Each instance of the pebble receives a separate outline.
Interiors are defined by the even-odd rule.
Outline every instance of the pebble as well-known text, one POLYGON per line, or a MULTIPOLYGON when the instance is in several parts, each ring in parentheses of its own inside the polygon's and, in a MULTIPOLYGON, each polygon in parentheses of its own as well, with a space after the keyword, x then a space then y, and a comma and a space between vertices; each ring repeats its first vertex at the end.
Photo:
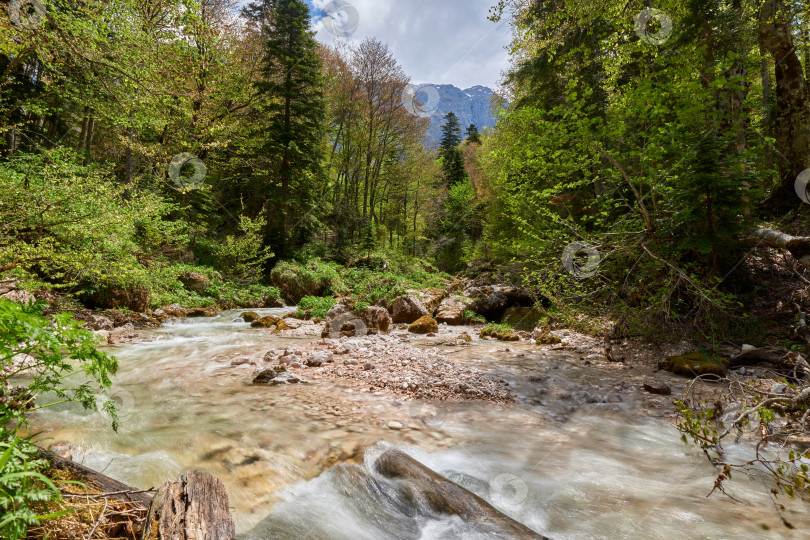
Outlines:
POLYGON ((371 362, 365 362, 363 366, 363 369, 366 371, 373 370, 377 367, 371 362))
POLYGON ((395 421, 392 421, 388 422, 387 427, 392 430, 399 430, 403 429, 404 425, 400 423, 395 421))

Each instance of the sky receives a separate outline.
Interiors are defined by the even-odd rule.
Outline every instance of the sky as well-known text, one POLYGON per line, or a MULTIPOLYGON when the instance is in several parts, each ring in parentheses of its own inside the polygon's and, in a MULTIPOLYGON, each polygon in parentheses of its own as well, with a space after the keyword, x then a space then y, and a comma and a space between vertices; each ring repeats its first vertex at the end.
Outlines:
POLYGON ((367 37, 374 37, 388 44, 395 57, 414 83, 451 84, 463 89, 482 84, 495 90, 502 78, 502 74, 509 66, 509 57, 506 48, 511 38, 509 26, 503 22, 496 24, 487 19, 490 8, 497 0, 307 0, 316 21, 317 40, 330 46, 339 35, 351 43, 358 43, 367 37))

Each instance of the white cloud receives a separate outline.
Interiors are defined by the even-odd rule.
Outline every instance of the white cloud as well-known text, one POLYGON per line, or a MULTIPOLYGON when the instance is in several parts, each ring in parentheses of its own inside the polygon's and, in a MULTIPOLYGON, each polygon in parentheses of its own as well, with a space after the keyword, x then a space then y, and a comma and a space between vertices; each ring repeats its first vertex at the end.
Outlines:
POLYGON ((509 26, 504 23, 493 24, 487 18, 491 6, 495 4, 496 0, 311 0, 315 14, 324 9, 330 12, 332 7, 341 2, 349 5, 330 18, 322 20, 316 25, 318 40, 326 44, 332 44, 336 38, 329 30, 333 29, 337 34, 342 29, 356 28, 347 41, 358 42, 367 37, 374 37, 388 44, 396 58, 415 83, 454 84, 462 89, 481 84, 495 89, 509 65, 509 57, 506 49, 511 37, 509 26))

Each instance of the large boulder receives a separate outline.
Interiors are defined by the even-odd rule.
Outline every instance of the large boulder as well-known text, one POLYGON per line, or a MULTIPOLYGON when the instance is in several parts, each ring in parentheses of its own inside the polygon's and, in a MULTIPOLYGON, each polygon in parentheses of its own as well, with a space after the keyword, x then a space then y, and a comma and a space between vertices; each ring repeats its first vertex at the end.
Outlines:
POLYGON ((216 317, 217 315, 217 310, 210 308, 193 308, 187 312, 187 317, 191 318, 216 317))
POLYGON ((251 321, 251 327, 256 328, 270 328, 277 325, 281 319, 275 316, 270 315, 251 321))
POLYGON ((81 295, 80 299, 87 307, 99 309, 104 309, 125 308, 131 311, 138 312, 146 311, 151 300, 151 294, 149 289, 146 285, 134 284, 129 285, 107 284, 101 284, 93 287, 91 291, 86 292, 81 295))
POLYGON ((198 272, 192 271, 187 271, 178 278, 181 283, 190 291, 199 294, 204 294, 205 290, 209 287, 210 283, 207 277, 198 272))
POLYGON ((427 310, 429 315, 433 315, 443 299, 447 296, 447 292, 434 288, 427 288, 429 289, 415 290, 410 290, 406 291, 407 295, 416 297, 424 306, 427 310))
POLYGON ((352 299, 342 299, 339 303, 328 310, 324 329, 321 335, 322 338, 339 338, 342 336, 352 337, 358 335, 366 335, 368 332, 368 325, 362 315, 354 313, 355 303, 352 299))
POLYGON ((393 315, 392 320, 394 324, 405 323, 409 324, 424 316, 432 315, 431 314, 420 299, 413 295, 408 295, 396 299, 393 303, 392 308, 393 315))
POLYGON ((408 332, 419 334, 423 334, 434 333, 438 331, 438 325, 436 320, 429 316, 424 316, 411 324, 408 328, 408 332))
POLYGON ((454 294, 442 300, 437 309, 435 316, 435 320, 439 323, 446 323, 450 325, 460 325, 464 324, 466 319, 464 315, 465 311, 469 310, 473 300, 465 295, 454 294))
POLYGON ((363 320, 366 325, 368 333, 373 334, 380 332, 387 333, 391 324, 391 318, 388 312, 385 308, 378 306, 369 306, 365 312, 362 315, 363 320))

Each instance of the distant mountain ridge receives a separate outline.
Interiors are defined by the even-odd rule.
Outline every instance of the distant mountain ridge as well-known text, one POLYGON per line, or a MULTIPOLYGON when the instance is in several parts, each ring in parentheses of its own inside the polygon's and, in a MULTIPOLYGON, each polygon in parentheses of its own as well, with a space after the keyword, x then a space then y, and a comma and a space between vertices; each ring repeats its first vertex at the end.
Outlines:
POLYGON ((430 127, 428 131, 430 142, 438 144, 441 138, 441 127, 444 121, 444 116, 451 111, 457 116, 463 133, 471 123, 476 125, 480 132, 484 127, 493 127, 495 123, 495 117, 491 111, 492 107, 491 98, 495 91, 485 86, 476 86, 463 90, 453 85, 438 85, 431 85, 439 91, 439 102, 437 107, 430 118, 430 127))

